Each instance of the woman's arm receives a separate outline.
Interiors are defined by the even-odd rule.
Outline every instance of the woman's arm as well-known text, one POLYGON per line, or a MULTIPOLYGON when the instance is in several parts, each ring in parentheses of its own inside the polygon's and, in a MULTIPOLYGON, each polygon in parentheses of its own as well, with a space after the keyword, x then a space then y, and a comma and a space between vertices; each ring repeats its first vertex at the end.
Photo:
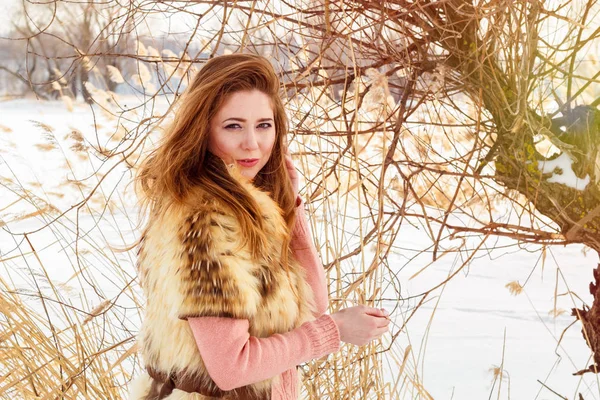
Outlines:
POLYGON ((274 334, 266 338, 257 338, 248 334, 249 323, 247 319, 240 319, 220 317, 210 317, 188 318, 189 322, 203 361, 209 374, 217 386, 222 390, 230 390, 276 376, 302 363, 339 351, 341 344, 339 331, 336 324, 329 314, 325 314, 315 320, 306 322, 299 327, 283 334, 274 334))
POLYGON ((296 223, 292 233, 292 237, 290 246, 295 257, 307 272, 307 281, 313 289, 317 311, 314 317, 318 317, 326 312, 328 305, 328 291, 327 282, 323 266, 313 242, 304 209, 304 204, 299 195, 296 201, 296 223))

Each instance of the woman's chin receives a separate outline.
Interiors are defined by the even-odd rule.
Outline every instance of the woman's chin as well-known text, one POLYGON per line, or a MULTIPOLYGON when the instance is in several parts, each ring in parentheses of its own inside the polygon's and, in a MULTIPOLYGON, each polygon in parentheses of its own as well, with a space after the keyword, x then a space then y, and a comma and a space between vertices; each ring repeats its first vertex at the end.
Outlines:
POLYGON ((257 173, 252 170, 244 168, 242 168, 241 171, 241 175, 247 179, 251 181, 253 180, 257 173))

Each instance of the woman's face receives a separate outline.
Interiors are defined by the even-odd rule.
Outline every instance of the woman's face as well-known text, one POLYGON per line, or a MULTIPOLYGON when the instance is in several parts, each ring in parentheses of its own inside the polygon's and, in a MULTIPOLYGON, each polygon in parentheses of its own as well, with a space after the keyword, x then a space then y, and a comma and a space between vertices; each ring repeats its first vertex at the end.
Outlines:
POLYGON ((253 179, 269 160, 276 137, 273 112, 269 97, 265 94, 257 90, 235 92, 230 95, 210 123, 210 130, 208 148, 210 152, 219 157, 228 164, 237 163, 243 176, 249 179, 253 179))

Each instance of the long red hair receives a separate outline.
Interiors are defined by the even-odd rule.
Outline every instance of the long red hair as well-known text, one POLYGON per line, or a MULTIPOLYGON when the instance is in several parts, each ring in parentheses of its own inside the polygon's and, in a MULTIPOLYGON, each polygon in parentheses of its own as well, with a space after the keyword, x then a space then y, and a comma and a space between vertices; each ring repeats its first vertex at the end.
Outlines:
MULTIPOLYGON (((295 222, 295 200, 284 158, 288 122, 280 95, 280 86, 278 77, 269 61, 261 56, 241 53, 221 56, 210 59, 197 74, 191 84, 178 100, 173 122, 167 128, 164 136, 159 144, 142 163, 135 178, 136 188, 142 212, 160 213, 173 204, 192 203, 194 199, 191 195, 194 188, 201 187, 211 194, 221 203, 231 209, 240 222, 243 237, 250 245, 251 252, 256 256, 261 244, 259 230, 263 227, 263 220, 256 203, 250 194, 230 175, 224 162, 207 150, 210 122, 231 93, 239 91, 258 90, 269 96, 273 111, 276 134, 275 141, 270 158, 254 179, 252 184, 268 192, 281 209, 290 233, 295 222)), ((283 262, 287 267, 287 253, 290 238, 288 234, 283 253, 283 262)))

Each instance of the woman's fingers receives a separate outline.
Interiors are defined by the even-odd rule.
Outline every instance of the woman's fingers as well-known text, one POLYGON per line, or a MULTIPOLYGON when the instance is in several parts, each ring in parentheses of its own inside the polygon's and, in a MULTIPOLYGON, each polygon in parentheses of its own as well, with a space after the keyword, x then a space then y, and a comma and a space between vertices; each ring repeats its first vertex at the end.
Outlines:
POLYGON ((385 317, 389 315, 389 313, 383 309, 368 307, 366 307, 365 313, 368 315, 378 317, 385 317))
POLYGON ((376 338, 380 338, 382 336, 389 331, 388 330, 387 328, 383 328, 383 329, 378 330, 376 334, 376 338))
POLYGON ((381 320, 377 326, 379 328, 387 328, 390 324, 390 320, 386 318, 380 318, 380 320, 381 320))
POLYGON ((289 156, 289 152, 285 157, 286 168, 287 168, 290 174, 291 175, 295 177, 296 174, 297 176, 296 170, 290 155, 289 156))
POLYGON ((382 325, 377 328, 376 333, 379 334, 384 333, 389 331, 389 320, 386 321, 388 322, 382 325))
POLYGON ((287 150, 286 151, 284 154, 284 157, 286 164, 290 164, 292 161, 291 156, 287 150))
POLYGON ((293 166, 293 163, 290 156, 288 155, 286 155, 285 158, 286 165, 289 167, 289 166, 293 166))
POLYGON ((380 317, 377 322, 377 329, 389 327, 390 321, 389 319, 380 317))

